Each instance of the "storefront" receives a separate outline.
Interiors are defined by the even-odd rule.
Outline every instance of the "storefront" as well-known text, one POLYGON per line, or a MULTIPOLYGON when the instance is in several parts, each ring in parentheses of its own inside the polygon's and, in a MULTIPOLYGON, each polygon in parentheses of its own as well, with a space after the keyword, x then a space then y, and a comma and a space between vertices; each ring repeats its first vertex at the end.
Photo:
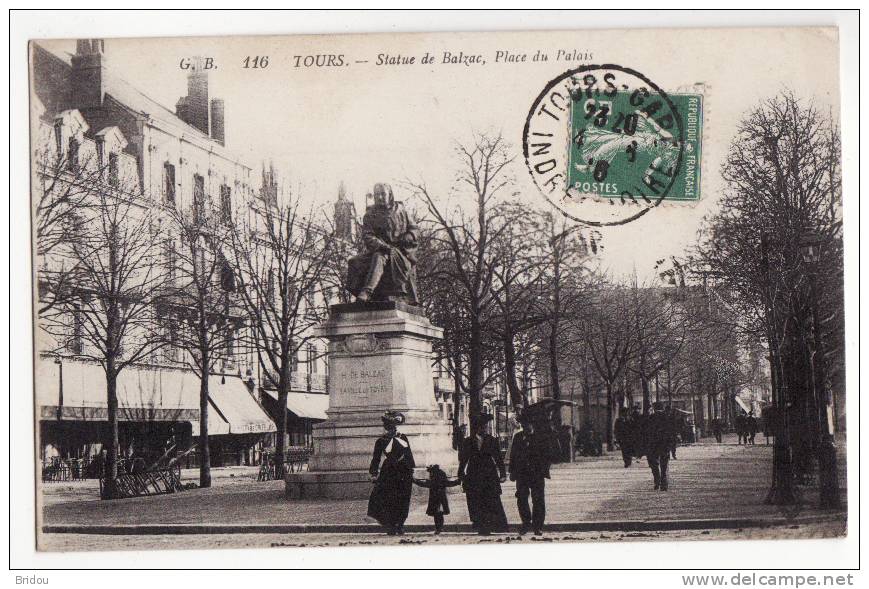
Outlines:
MULTIPOLYGON (((178 454, 187 453, 182 465, 195 466, 197 461, 195 448, 200 431, 199 378, 190 371, 160 367, 127 367, 119 374, 117 387, 119 432, 119 453, 122 459, 140 456, 151 462, 168 451, 178 454)), ((64 358, 59 361, 44 356, 37 361, 37 404, 40 422, 39 433, 40 456, 42 460, 80 460, 86 462, 101 453, 108 431, 105 373, 99 364, 74 358, 64 358)), ((209 381, 209 437, 213 466, 236 464, 255 464, 263 439, 276 430, 274 423, 254 397, 247 383, 237 376, 213 375, 209 381)))
MULTIPOLYGON (((286 409, 287 417, 287 425, 288 447, 313 447, 313 425, 328 419, 326 413, 329 403, 329 393, 305 392, 292 392, 288 393, 286 409)), ((277 401, 277 392, 270 389, 262 389, 262 404, 269 410, 269 414, 277 420, 281 410, 277 401)))

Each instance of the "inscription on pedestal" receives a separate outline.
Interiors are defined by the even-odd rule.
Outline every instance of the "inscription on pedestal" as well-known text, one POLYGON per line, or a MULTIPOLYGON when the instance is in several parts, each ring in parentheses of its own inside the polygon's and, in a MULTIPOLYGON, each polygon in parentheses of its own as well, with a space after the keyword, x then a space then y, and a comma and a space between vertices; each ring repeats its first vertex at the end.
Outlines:
POLYGON ((363 406, 369 403, 380 404, 391 391, 391 382, 388 370, 384 367, 372 366, 372 359, 366 359, 365 363, 358 366, 342 366, 338 368, 333 377, 333 395, 332 404, 342 406, 354 405, 363 406))

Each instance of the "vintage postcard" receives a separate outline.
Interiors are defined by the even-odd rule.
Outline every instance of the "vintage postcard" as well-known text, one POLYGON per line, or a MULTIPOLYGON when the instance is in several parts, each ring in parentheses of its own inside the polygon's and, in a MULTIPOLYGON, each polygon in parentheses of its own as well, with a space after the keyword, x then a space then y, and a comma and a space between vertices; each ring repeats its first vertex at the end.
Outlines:
POLYGON ((837 28, 717 28, 233 37, 32 39, 29 45, 38 547, 43 551, 243 547, 842 537, 847 531, 845 343, 844 265, 838 33, 837 28))

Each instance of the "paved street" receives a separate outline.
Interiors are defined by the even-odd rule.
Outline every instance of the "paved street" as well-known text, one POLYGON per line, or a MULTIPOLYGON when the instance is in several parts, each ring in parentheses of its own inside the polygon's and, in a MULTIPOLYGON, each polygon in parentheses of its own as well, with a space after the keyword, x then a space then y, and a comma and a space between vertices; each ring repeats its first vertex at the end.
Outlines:
POLYGON ((409 533, 401 537, 391 537, 381 533, 315 533, 295 535, 268 533, 228 534, 169 534, 120 536, 114 535, 70 534, 47 534, 43 536, 42 549, 50 551, 74 551, 89 550, 106 551, 129 550, 251 548, 288 547, 359 547, 404 545, 493 544, 564 542, 609 542, 658 540, 677 541, 699 540, 790 539, 836 537, 839 529, 826 524, 789 524, 762 528, 750 528, 660 531, 652 532, 550 532, 541 537, 528 536, 520 537, 516 533, 483 537, 465 533, 447 533, 437 536, 430 532, 409 533))
MULTIPOLYGON (((600 538, 601 530, 610 530, 629 540, 631 531, 668 529, 672 534, 688 520, 693 531, 681 531, 691 537, 698 536, 703 528, 731 528, 794 524, 800 534, 827 535, 844 532, 844 519, 819 512, 815 507, 817 490, 807 487, 796 519, 786 519, 777 507, 763 504, 769 482, 772 447, 763 445, 745 447, 729 443, 680 447, 677 460, 670 462, 670 492, 653 492, 649 470, 643 462, 625 470, 617 452, 600 458, 580 458, 578 463, 553 467, 552 480, 547 482, 547 523, 555 524, 553 534, 569 534, 580 540, 600 538), (620 522, 634 525, 619 530, 612 527, 620 522), (737 523, 722 524, 725 519, 737 523)), ((287 501, 283 496, 283 482, 256 483, 254 471, 239 469, 216 476, 213 488, 162 496, 99 502, 90 482, 46 484, 44 526, 72 531, 77 526, 153 526, 142 530, 128 529, 124 533, 160 534, 160 526, 179 526, 174 533, 219 532, 232 525, 235 538, 228 537, 226 543, 247 543, 247 531, 304 531, 334 531, 339 533, 377 531, 366 516, 366 500, 327 501, 323 500, 287 501)), ((95 535, 49 534, 42 546, 48 549, 63 549, 78 538, 92 549, 119 545, 117 535, 112 542, 95 535)), ((425 514, 425 491, 416 487, 408 521, 410 531, 421 531, 432 522, 425 514)), ((447 517, 448 530, 465 531, 468 518, 463 494, 450 494, 452 514, 447 517)), ((510 523, 518 523, 513 484, 507 482, 502 496, 510 523)), ((298 541, 312 546, 325 541, 312 536, 290 540, 285 533, 282 540, 258 538, 255 545, 298 541)), ((156 535, 147 540, 137 539, 130 543, 161 542, 156 535)), ((732 529, 725 533, 745 536, 732 529)), ((335 537, 332 542, 352 541, 335 537)), ((445 542, 451 535, 436 541, 445 542)))

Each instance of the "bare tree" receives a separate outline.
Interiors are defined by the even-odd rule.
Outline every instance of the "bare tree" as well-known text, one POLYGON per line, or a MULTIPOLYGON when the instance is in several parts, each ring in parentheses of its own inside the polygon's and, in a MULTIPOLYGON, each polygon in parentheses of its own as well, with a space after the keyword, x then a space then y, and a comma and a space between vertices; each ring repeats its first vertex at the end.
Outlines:
MULTIPOLYGON (((104 497, 115 497, 118 451, 118 376, 124 369, 148 357, 163 345, 154 320, 154 306, 165 293, 166 274, 159 258, 160 228, 148 205, 129 191, 101 182, 101 188, 90 190, 88 206, 79 211, 83 217, 74 234, 68 234, 55 249, 56 256, 69 261, 70 275, 65 284, 67 292, 55 297, 56 303, 43 314, 41 324, 58 342, 76 355, 98 361, 105 372, 109 430, 105 445, 107 452, 104 497)), ((58 282, 49 282, 49 288, 57 288, 58 282)))
POLYGON ((602 286, 593 296, 588 297, 583 311, 575 320, 575 328, 584 341, 586 353, 591 360, 590 364, 605 386, 607 395, 607 428, 606 437, 608 450, 613 451, 613 428, 616 415, 615 408, 619 403, 616 394, 618 381, 624 374, 635 353, 635 330, 631 313, 630 290, 616 285, 602 286))
POLYGON ((565 336, 570 327, 572 318, 581 310, 584 300, 597 286, 595 277, 589 274, 587 267, 590 255, 598 254, 600 235, 597 231, 588 232, 588 238, 580 226, 568 225, 566 218, 549 211, 542 216, 540 246, 542 250, 542 266, 545 270, 541 284, 541 291, 536 300, 537 311, 544 319, 541 325, 541 348, 545 351, 548 369, 549 383, 552 399, 562 399, 560 358, 570 338, 565 336))
POLYGON ((233 347, 244 322, 244 315, 236 300, 235 272, 226 256, 230 255, 231 244, 230 230, 231 210, 216 212, 211 198, 203 193, 195 195, 192 206, 186 211, 173 210, 169 215, 172 224, 165 242, 167 271, 172 282, 158 311, 162 327, 174 335, 164 334, 176 348, 187 352, 188 365, 200 380, 200 418, 199 422, 200 487, 211 487, 211 466, 209 437, 209 377, 226 360, 234 355, 233 347))
POLYGON ((61 255, 58 263, 49 263, 50 259, 71 239, 82 233, 85 220, 84 209, 99 198, 99 193, 105 189, 108 166, 99 164, 93 157, 83 161, 76 161, 78 154, 71 160, 67 153, 60 157, 54 149, 39 149, 34 156, 35 177, 34 224, 37 259, 41 261, 39 272, 40 295, 38 313, 42 315, 48 312, 71 292, 70 278, 74 273, 73 260, 61 255))
POLYGON ((512 220, 495 246, 497 263, 493 267, 494 277, 492 295, 495 305, 486 326, 495 341, 500 342, 504 380, 508 391, 511 404, 517 409, 526 404, 528 396, 526 388, 527 380, 517 378, 517 364, 536 363, 536 357, 528 343, 533 336, 532 331, 547 319, 546 312, 539 303, 538 298, 545 295, 542 284, 546 270, 546 252, 541 249, 541 215, 530 209, 526 203, 509 202, 502 205, 507 211, 506 216, 512 220))
POLYGON ((316 221, 311 211, 304 209, 299 194, 253 201, 243 217, 239 219, 234 235, 233 250, 240 281, 239 294, 248 314, 260 364, 264 370, 268 381, 277 391, 279 414, 276 456, 278 472, 282 472, 286 444, 287 422, 286 409, 292 374, 295 369, 299 353, 313 337, 311 329, 325 319, 327 310, 324 304, 328 282, 326 275, 330 264, 336 263, 336 239, 325 225, 316 221))
POLYGON ((453 285, 453 301, 462 307, 460 316, 467 322, 468 344, 457 356, 467 358, 467 388, 470 404, 469 410, 472 415, 480 414, 482 406, 482 392, 487 383, 496 378, 495 370, 487 370, 487 358, 485 336, 485 323, 495 304, 492 293, 498 259, 495 246, 513 221, 504 208, 497 206, 504 193, 514 184, 508 170, 515 157, 501 135, 476 135, 469 145, 457 144, 456 151, 460 164, 452 196, 458 198, 457 206, 451 207, 431 193, 425 183, 409 183, 412 190, 424 203, 436 229, 432 237, 446 253, 439 271, 442 277, 453 285))

